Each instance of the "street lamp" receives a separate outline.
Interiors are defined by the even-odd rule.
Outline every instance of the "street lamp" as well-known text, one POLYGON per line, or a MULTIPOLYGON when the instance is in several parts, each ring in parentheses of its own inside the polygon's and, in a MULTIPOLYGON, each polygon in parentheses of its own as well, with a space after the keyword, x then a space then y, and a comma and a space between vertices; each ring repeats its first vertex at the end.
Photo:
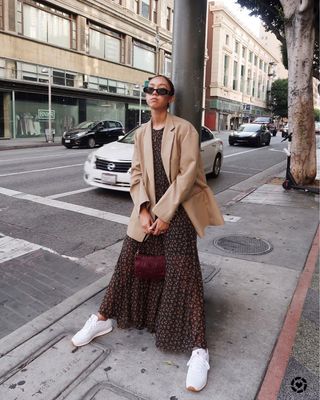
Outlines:
POLYGON ((43 73, 49 74, 48 75, 48 135, 46 135, 46 139, 47 141, 51 141, 53 137, 52 133, 52 129, 51 110, 52 106, 51 105, 51 90, 52 80, 51 82, 52 76, 52 69, 50 68, 44 68, 40 71, 43 73))

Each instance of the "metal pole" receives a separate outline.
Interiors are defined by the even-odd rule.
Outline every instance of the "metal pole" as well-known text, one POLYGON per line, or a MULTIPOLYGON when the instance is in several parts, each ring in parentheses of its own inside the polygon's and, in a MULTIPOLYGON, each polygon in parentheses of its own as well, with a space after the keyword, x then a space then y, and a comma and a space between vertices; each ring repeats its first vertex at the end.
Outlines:
POLYGON ((142 86, 140 83, 139 88, 139 127, 141 124, 141 117, 142 109, 141 111, 142 103, 142 86))
POLYGON ((199 133, 201 126, 202 102, 204 65, 207 0, 175 0, 173 40, 173 79, 176 89, 176 99, 171 108, 173 113, 188 120, 194 125, 199 133))
POLYGON ((16 139, 16 116, 15 99, 15 92, 13 89, 12 94, 12 115, 13 131, 13 139, 16 139))
POLYGON ((48 110, 49 116, 48 125, 48 140, 51 141, 52 139, 52 134, 51 136, 52 131, 52 127, 51 112, 51 80, 52 70, 53 69, 49 68, 48 75, 48 110))

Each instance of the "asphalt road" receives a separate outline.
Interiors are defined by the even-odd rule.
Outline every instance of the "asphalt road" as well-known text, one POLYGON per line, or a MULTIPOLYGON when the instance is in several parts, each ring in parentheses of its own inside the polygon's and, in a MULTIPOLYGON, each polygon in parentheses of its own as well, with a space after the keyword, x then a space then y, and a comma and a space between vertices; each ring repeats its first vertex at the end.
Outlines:
MULTIPOLYGON (((61 146, 55 147, 9 150, 0 152, 0 233, 29 241, 54 250, 61 254, 77 257, 82 257, 112 244, 122 239, 126 231, 126 219, 130 214, 132 206, 129 193, 90 188, 83 181, 82 174, 84 162, 91 149, 66 149, 61 146)), ((215 193, 219 193, 236 184, 284 160, 285 156, 282 150, 287 144, 281 143, 281 136, 272 137, 270 146, 258 148, 239 146, 230 147, 227 143, 228 134, 223 132, 219 135, 225 143, 224 162, 219 178, 207 180, 209 185, 215 193)))

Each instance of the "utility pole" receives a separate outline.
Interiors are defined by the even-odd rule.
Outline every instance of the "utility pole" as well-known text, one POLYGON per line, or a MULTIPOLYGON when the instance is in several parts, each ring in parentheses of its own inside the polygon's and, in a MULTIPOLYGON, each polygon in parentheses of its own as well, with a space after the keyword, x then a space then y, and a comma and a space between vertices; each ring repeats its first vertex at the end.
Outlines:
POLYGON ((207 9, 207 0, 175 0, 173 42, 173 79, 176 89, 176 100, 172 105, 172 110, 174 114, 190 121, 200 134, 201 123, 204 67, 205 51, 206 17, 207 9))

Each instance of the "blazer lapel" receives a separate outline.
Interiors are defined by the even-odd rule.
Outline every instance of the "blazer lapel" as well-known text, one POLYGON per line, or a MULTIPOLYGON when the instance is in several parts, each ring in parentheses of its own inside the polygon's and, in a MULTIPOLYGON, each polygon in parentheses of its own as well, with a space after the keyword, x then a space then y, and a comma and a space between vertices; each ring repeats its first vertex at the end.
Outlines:
POLYGON ((172 117, 168 112, 162 139, 161 148, 161 155, 164 168, 168 179, 171 184, 170 169, 170 162, 174 136, 174 130, 175 128, 172 117))
POLYGON ((143 149, 145 164, 145 168, 147 173, 150 185, 150 195, 151 195, 155 198, 155 194, 154 173, 153 152, 152 145, 152 135, 151 120, 146 124, 145 129, 144 136, 143 149))

